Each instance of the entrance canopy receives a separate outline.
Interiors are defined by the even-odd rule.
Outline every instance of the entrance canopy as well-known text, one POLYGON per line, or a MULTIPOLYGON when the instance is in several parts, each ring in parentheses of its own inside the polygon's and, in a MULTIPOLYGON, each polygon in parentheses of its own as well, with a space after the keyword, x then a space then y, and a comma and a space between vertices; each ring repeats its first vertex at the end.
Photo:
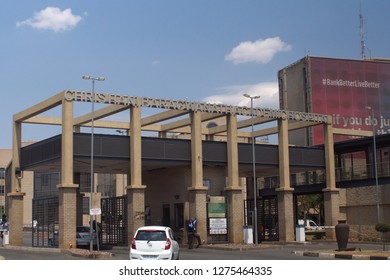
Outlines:
MULTIPOLYGON (((43 116, 42 114, 65 103, 85 102, 101 104, 106 106, 98 110, 74 117, 72 112, 72 125, 74 133, 74 165, 75 171, 87 171, 90 164, 90 146, 87 134, 76 134, 84 127, 91 127, 93 119, 94 127, 111 130, 115 133, 119 131, 130 135, 132 121, 112 121, 107 118, 133 107, 155 108, 158 113, 140 118, 140 132, 148 134, 157 133, 157 137, 143 138, 142 143, 142 170, 148 170, 188 164, 191 162, 191 150, 189 141, 191 137, 192 123, 190 112, 200 112, 202 125, 200 136, 203 140, 216 141, 221 143, 205 142, 203 150, 203 164, 227 166, 227 158, 226 144, 228 127, 226 115, 238 116, 236 135, 239 143, 239 155, 240 175, 250 174, 252 161, 252 149, 248 143, 257 138, 279 133, 279 126, 272 126, 276 121, 283 120, 288 122, 288 130, 294 130, 319 125, 331 123, 331 117, 327 115, 265 108, 253 108, 238 106, 156 98, 132 96, 109 93, 95 93, 83 91, 65 90, 56 95, 13 116, 15 124, 38 124, 63 126, 63 116, 43 116), (253 126, 253 133, 247 128, 253 126), (160 156, 162 150, 164 155, 160 156)), ((128 173, 129 149, 129 137, 122 138, 117 135, 95 135, 96 142, 94 146, 96 160, 95 165, 96 172, 113 173, 128 173)), ((23 169, 61 171, 61 137, 57 136, 32 145, 23 149, 23 154, 13 158, 22 160, 18 166, 23 169)), ((323 151, 310 148, 299 147, 290 147, 290 167, 294 173, 308 169, 324 169, 324 156, 323 151)), ((255 153, 256 157, 256 171, 260 175, 274 176, 278 174, 278 147, 274 145, 256 145, 255 153)), ((362 131, 356 131, 334 130, 334 133, 349 134, 367 136, 370 132, 362 131)))
MULTIPOLYGON (((336 188, 334 158, 332 117, 327 115, 263 108, 252 108, 228 105, 132 96, 115 94, 65 90, 50 98, 15 115, 13 121, 13 149, 11 173, 10 214, 12 238, 12 244, 20 244, 22 239, 21 225, 22 220, 18 213, 22 213, 21 172, 21 167, 36 170, 43 166, 61 172, 60 184, 57 185, 59 198, 60 249, 75 244, 75 222, 77 215, 77 199, 79 188, 73 175, 91 165, 91 183, 95 172, 126 173, 130 175, 126 189, 128 201, 128 232, 132 233, 140 226, 144 225, 144 218, 145 204, 145 188, 142 173, 150 169, 186 164, 190 166, 191 177, 186 186, 189 193, 188 215, 199 217, 199 230, 205 237, 207 227, 205 205, 207 188, 204 184, 203 169, 205 165, 225 166, 226 185, 223 190, 233 203, 229 206, 232 213, 239 209, 243 209, 242 200, 243 187, 240 183, 240 176, 251 177, 252 156, 256 156, 254 180, 257 176, 279 176, 278 195, 285 211, 279 215, 281 238, 287 241, 293 240, 290 229, 293 225, 290 171, 325 168, 326 185, 327 195, 338 196, 336 188), (321 125, 324 130, 324 149, 289 147, 289 131, 317 125, 321 125), (62 131, 61 135, 39 142, 23 149, 22 153, 21 145, 22 123, 60 125, 62 131), (101 128, 126 131, 127 136, 101 135, 94 137, 80 133, 82 127, 101 128), (74 116, 74 104, 78 102, 98 103, 103 107, 79 116, 74 116), (252 139, 277 133, 278 145, 262 145, 252 139), (120 121, 106 118, 123 111, 129 111, 130 121, 120 121), (43 116, 42 114, 61 105, 61 116, 43 116), (143 108, 154 108, 158 113, 142 117, 143 108), (158 133, 154 138, 147 138, 145 133, 158 133)), ((243 225, 243 216, 238 211, 229 223, 233 242, 242 242, 242 231, 233 230, 243 225)), ((334 213, 329 224, 333 224, 337 215, 331 202, 325 205, 325 212, 334 213)), ((363 136, 365 132, 353 132, 357 135, 363 136)))
MULTIPOLYGON (((201 112, 201 120, 203 124, 214 119, 213 125, 202 127, 202 136, 226 136, 227 127, 223 117, 229 114, 246 118, 238 121, 237 126, 239 137, 252 138, 252 133, 244 130, 254 124, 255 126, 266 123, 279 120, 288 120, 288 130, 294 130, 324 124, 330 124, 332 120, 331 116, 320 114, 264 108, 251 108, 244 106, 205 103, 188 101, 132 96, 109 93, 95 93, 80 91, 65 90, 46 100, 21 112, 14 115, 14 122, 25 123, 55 125, 62 125, 62 118, 43 116, 41 114, 53 108, 61 105, 64 101, 71 102, 94 102, 98 104, 106 104, 107 106, 94 112, 90 112, 74 118, 73 125, 76 129, 82 127, 90 127, 93 116, 95 127, 105 128, 117 130, 130 130, 130 122, 103 120, 107 117, 129 109, 130 106, 161 109, 159 113, 141 118, 141 125, 142 131, 149 131, 161 133, 188 134, 190 130, 191 121, 188 115, 191 111, 201 112)), ((253 136, 260 137, 278 133, 277 126, 269 128, 255 129, 253 136)), ((371 135, 367 131, 335 130, 335 134, 343 134, 365 136, 371 135)))
MULTIPOLYGON (((142 170, 148 170, 191 163, 191 151, 190 140, 193 129, 190 112, 199 112, 201 121, 200 136, 205 141, 202 152, 203 156, 203 164, 227 166, 227 148, 226 144, 228 131, 227 115, 238 117, 236 134, 239 144, 238 151, 240 171, 240 175, 251 174, 252 152, 250 143, 252 139, 279 133, 279 126, 271 126, 277 121, 282 120, 288 122, 288 130, 294 130, 311 126, 331 123, 331 119, 328 115, 264 108, 253 108, 229 105, 205 103, 188 101, 132 96, 109 93, 96 93, 81 91, 65 90, 50 98, 15 115, 14 120, 15 124, 30 124, 63 125, 65 116, 43 116, 42 114, 60 105, 77 102, 92 102, 106 106, 95 111, 78 116, 72 117, 72 125, 74 133, 74 171, 87 171, 89 165, 90 147, 88 134, 76 134, 84 127, 92 127, 92 121, 95 128, 111 129, 115 133, 119 130, 127 135, 131 135, 131 126, 134 120, 126 121, 113 121, 107 118, 133 107, 148 108, 155 108, 158 113, 140 118, 140 126, 141 132, 149 136, 153 133, 157 133, 156 137, 142 138, 142 170), (253 125, 253 133, 249 128, 253 125), (165 155, 160 155, 163 150, 165 155)), ((95 135, 95 172, 114 173, 128 173, 129 149, 129 136, 107 135, 95 135)), ((23 169, 61 171, 61 136, 57 136, 32 145, 23 149, 23 153, 17 157, 21 160, 19 166, 23 169)), ((290 147, 290 164, 293 172, 308 169, 324 169, 324 155, 321 149, 290 147)), ((274 145, 256 145, 256 167, 259 175, 278 175, 278 146, 274 145)))

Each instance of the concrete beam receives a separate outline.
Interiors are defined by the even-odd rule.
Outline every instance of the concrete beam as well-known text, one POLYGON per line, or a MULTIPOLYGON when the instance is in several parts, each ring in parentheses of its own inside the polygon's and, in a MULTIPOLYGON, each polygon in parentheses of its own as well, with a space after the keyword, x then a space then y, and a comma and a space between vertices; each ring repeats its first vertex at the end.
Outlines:
POLYGON ((13 120, 16 122, 22 122, 25 120, 40 114, 51 109, 60 105, 61 105, 64 95, 64 90, 56 95, 53 96, 29 108, 25 110, 14 115, 13 120))
POLYGON ((333 128, 333 134, 344 135, 360 136, 364 137, 368 137, 373 136, 373 132, 371 131, 359 130, 345 129, 337 128, 333 128))
POLYGON ((178 117, 189 113, 188 111, 180 110, 169 110, 164 112, 163 112, 146 117, 141 119, 141 125, 144 126, 151 124, 152 124, 170 119, 178 117))
MULTIPOLYGON (((128 106, 120 105, 110 105, 94 112, 94 119, 97 120, 120 112, 129 109, 129 107, 128 106)), ((92 118, 92 112, 86 114, 79 117, 75 118, 74 123, 75 126, 80 126, 86 123, 87 123, 91 122, 92 118)))
POLYGON ((62 119, 58 117, 44 116, 35 116, 25 120, 24 119, 24 123, 34 124, 38 124, 55 125, 62 125, 62 119))
MULTIPOLYGON (((162 125, 162 131, 169 131, 179 128, 185 127, 191 125, 191 120, 190 118, 186 118, 182 120, 180 120, 162 125)), ((202 122, 218 118, 222 116, 223 116, 223 114, 209 113, 202 113, 201 118, 201 122, 202 122)))

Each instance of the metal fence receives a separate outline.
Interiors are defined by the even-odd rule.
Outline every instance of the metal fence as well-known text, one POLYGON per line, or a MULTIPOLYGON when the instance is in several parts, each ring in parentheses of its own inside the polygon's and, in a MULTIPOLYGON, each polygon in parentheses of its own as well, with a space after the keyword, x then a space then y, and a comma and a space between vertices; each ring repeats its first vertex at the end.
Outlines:
POLYGON ((33 199, 32 224, 32 247, 58 247, 59 236, 58 235, 58 215, 59 201, 57 197, 53 198, 49 198, 33 199))
POLYGON ((120 245, 124 246, 128 244, 127 235, 128 235, 127 226, 127 196, 123 196, 121 197, 105 198, 101 200, 102 217, 101 218, 101 233, 100 240, 102 245, 120 245))

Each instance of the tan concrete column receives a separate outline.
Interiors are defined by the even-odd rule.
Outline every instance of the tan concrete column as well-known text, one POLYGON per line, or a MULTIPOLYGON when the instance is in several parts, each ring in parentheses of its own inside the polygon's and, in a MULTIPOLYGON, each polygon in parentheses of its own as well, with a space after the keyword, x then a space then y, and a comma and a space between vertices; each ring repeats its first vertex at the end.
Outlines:
POLYGON ((238 244, 243 242, 243 231, 244 203, 242 190, 242 186, 239 185, 238 164, 238 154, 237 131, 237 120, 235 116, 229 114, 227 117, 227 138, 228 180, 228 184, 225 189, 228 199, 228 211, 229 215, 228 220, 228 224, 229 242, 238 244))
POLYGON ((20 155, 21 151, 22 125, 20 122, 14 121, 13 124, 13 142, 12 159, 11 174, 12 172, 11 183, 11 193, 17 193, 21 192, 21 181, 16 175, 16 169, 20 169, 21 162, 20 155))
POLYGON ((197 218, 197 231, 200 235, 202 241, 203 239, 207 244, 207 206, 206 208, 207 200, 207 195, 206 197, 207 188, 205 187, 199 186, 195 188, 189 188, 189 218, 197 218))
POLYGON ((167 132, 165 131, 161 131, 158 133, 158 137, 161 138, 167 138, 167 132))
MULTIPOLYGON (((324 146, 326 173, 326 187, 323 191, 324 195, 324 201, 325 223, 326 226, 335 226, 340 218, 339 199, 339 191, 336 187, 335 164, 334 153, 333 130, 332 121, 330 116, 327 124, 324 124, 324 146)), ((332 229, 326 229, 326 236, 331 239, 335 239, 335 231, 332 229)))
POLYGON ((128 224, 128 239, 130 243, 137 228, 145 224, 145 190, 146 186, 142 185, 142 148, 141 141, 142 143, 141 126, 141 107, 135 106, 131 106, 130 109, 130 176, 130 184, 127 188, 127 194, 128 224))
POLYGON ((137 186, 142 186, 142 147, 141 143, 142 139, 141 134, 141 107, 133 106, 130 109, 130 168, 130 184, 132 187, 137 186))
POLYGON ((201 112, 193 111, 195 112, 191 112, 191 148, 192 186, 188 188, 189 194, 189 210, 190 218, 197 218, 198 222, 197 226, 197 230, 201 237, 201 239, 207 241, 207 228, 206 197, 207 187, 203 186, 203 162, 202 153, 201 112))
POLYGON ((238 171, 239 167, 238 162, 238 153, 237 130, 237 120, 236 116, 229 115, 227 117, 227 148, 228 170, 228 187, 238 187, 242 189, 239 185, 239 178, 238 171))
POLYGON ((294 241, 294 223, 293 190, 290 185, 290 175, 289 158, 288 135, 288 119, 278 119, 278 140, 279 162, 279 166, 280 186, 276 189, 278 200, 278 214, 279 236, 279 241, 294 241))
POLYGON ((9 221, 9 244, 16 246, 21 246, 23 241, 23 199, 26 194, 21 192, 21 175, 16 175, 16 169, 20 169, 21 135, 22 131, 22 123, 14 121, 13 124, 13 149, 12 154, 11 177, 11 193, 7 193, 8 202, 7 213, 9 221))
POLYGON ((128 222, 128 240, 130 245, 131 240, 134 235, 135 231, 140 227, 145 225, 145 186, 138 187, 134 187, 128 186, 127 189, 127 200, 128 222))
POLYGON ((76 238, 75 231, 76 233, 77 210, 77 192, 79 185, 74 184, 73 153, 73 101, 62 100, 62 154, 61 161, 62 159, 61 172, 61 184, 57 185, 59 193, 59 247, 63 249, 76 248, 76 238))
POLYGON ((202 137, 201 116, 201 112, 195 111, 191 113, 191 156, 192 178, 192 187, 201 186, 203 187, 203 166, 202 143, 202 137))

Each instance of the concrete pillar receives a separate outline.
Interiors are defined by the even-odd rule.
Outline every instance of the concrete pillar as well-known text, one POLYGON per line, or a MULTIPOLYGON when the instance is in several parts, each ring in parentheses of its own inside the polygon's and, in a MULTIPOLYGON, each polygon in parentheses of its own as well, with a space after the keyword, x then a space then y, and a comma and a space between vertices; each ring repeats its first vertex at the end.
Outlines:
POLYGON ((228 115, 227 118, 227 149, 228 171, 228 187, 233 187, 231 186, 242 188, 239 185, 239 177, 238 172, 239 174, 238 153, 237 130, 237 120, 236 116, 228 115))
POLYGON ((60 185, 58 186, 59 196, 59 248, 64 249, 76 248, 76 229, 77 213, 76 209, 77 205, 77 188, 68 186, 66 187, 60 185))
POLYGON ((22 246, 23 244, 23 201, 24 193, 9 193, 8 196, 8 207, 9 229, 9 244, 15 246, 22 246))
POLYGON ((202 143, 202 137, 201 116, 201 112, 196 111, 191 113, 191 156, 192 178, 192 187, 201 186, 203 187, 203 166, 202 143))
POLYGON ((228 224, 229 242, 238 244, 243 242, 243 233, 244 203, 242 190, 242 186, 239 185, 238 164, 238 154, 237 131, 237 121, 236 116, 228 115, 227 118, 227 153, 228 165, 227 169, 228 177, 228 184, 225 189, 228 199, 228 211, 229 215, 228 220, 228 224))
POLYGON ((79 185, 74 184, 73 153, 73 102, 64 100, 62 102, 62 158, 61 173, 61 184, 57 185, 59 193, 59 247, 63 249, 76 248, 76 234, 77 208, 77 194, 79 185))
MULTIPOLYGON (((325 226, 335 226, 337 222, 340 217, 339 200, 339 191, 336 187, 335 165, 334 154, 333 129, 331 116, 329 116, 328 124, 324 124, 324 145, 326 173, 326 188, 323 190, 324 196, 325 226)), ((326 234, 327 238, 331 239, 335 239, 335 231, 332 229, 326 229, 326 234)))
POLYGON ((290 185, 289 151, 288 142, 288 119, 278 119, 278 140, 279 162, 279 166, 280 186, 276 189, 278 200, 278 213, 279 235, 279 241, 294 241, 294 223, 293 190, 290 185))
POLYGON ((20 167, 21 163, 20 161, 22 130, 22 124, 19 122, 14 121, 13 124, 13 143, 12 158, 11 175, 12 173, 11 182, 11 193, 20 193, 21 191, 21 180, 17 177, 21 177, 16 175, 16 170, 20 171, 20 167))
POLYGON ((191 112, 191 152, 192 182, 192 186, 188 188, 189 193, 189 210, 190 218, 197 218, 198 222, 197 226, 197 230, 203 240, 207 241, 207 228, 206 197, 207 187, 203 186, 203 164, 202 153, 201 112, 193 111, 195 112, 191 112))
POLYGON ((127 196, 128 202, 127 206, 128 212, 128 239, 130 243, 137 228, 145 225, 145 190, 146 186, 142 185, 142 148, 141 141, 142 143, 141 128, 141 107, 137 106, 131 106, 130 109, 130 176, 130 184, 127 188, 127 196))
POLYGON ((7 211, 9 222, 9 244, 16 246, 21 246, 23 241, 23 199, 26 194, 21 192, 21 174, 17 174, 16 170, 20 170, 20 162, 21 140, 21 132, 22 126, 20 122, 13 121, 13 149, 12 154, 11 177, 11 192, 7 194, 8 202, 7 211))
POLYGON ((142 186, 142 147, 141 143, 142 139, 141 134, 141 107, 133 106, 130 109, 130 118, 131 116, 130 125, 130 186, 142 186))
POLYGON ((167 138, 167 132, 165 131, 161 131, 158 133, 158 137, 161 138, 167 138))
POLYGON ((189 188, 189 218, 197 218, 197 231, 200 235, 202 241, 203 239, 207 244, 207 209, 206 205, 207 201, 207 195, 206 197, 207 188, 205 187, 199 186, 195 188, 189 188))
POLYGON ((284 241, 288 242, 290 241, 294 241, 294 232, 295 226, 294 228, 293 194, 293 189, 285 189, 277 188, 278 208, 278 214, 279 236, 279 241, 284 241))
POLYGON ((134 235, 135 231, 140 227, 145 225, 145 186, 137 187, 127 186, 127 199, 128 221, 128 238, 129 244, 134 235))

